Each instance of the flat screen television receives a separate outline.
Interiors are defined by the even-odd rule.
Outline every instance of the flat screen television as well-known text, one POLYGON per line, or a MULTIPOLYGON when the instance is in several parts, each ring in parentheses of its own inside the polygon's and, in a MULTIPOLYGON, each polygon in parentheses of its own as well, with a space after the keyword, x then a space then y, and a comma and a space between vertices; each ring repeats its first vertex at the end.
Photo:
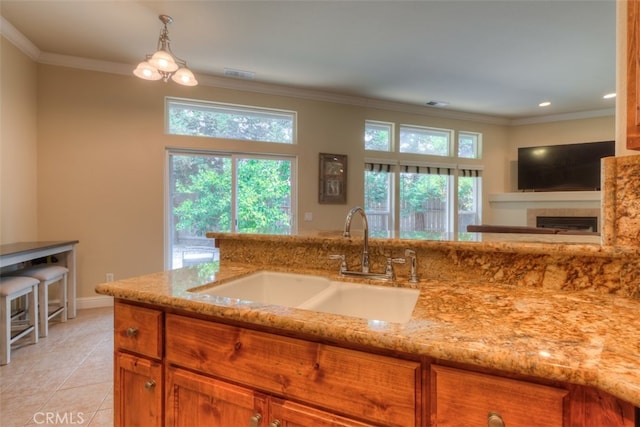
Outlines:
POLYGON ((615 141, 596 142, 548 146, 524 147, 518 149, 518 190, 523 191, 596 191, 601 189, 601 158, 615 155, 615 141))

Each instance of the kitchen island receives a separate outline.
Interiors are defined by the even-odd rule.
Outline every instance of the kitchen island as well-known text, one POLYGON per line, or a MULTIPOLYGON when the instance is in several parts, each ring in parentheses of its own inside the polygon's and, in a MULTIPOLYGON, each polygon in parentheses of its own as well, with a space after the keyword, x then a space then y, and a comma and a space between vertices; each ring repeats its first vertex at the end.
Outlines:
MULTIPOLYGON (((336 280, 351 280, 338 277, 338 265, 328 255, 344 254, 352 266, 357 263, 362 240, 333 236, 272 236, 211 234, 220 250, 221 261, 99 285, 96 291, 116 297, 116 358, 124 383, 128 366, 140 366, 140 354, 151 364, 141 377, 145 378, 155 370, 166 377, 156 416, 177 425, 187 400, 184 388, 215 391, 240 386, 250 390, 254 404, 257 392, 268 403, 248 405, 261 419, 292 405, 302 405, 307 415, 323 410, 321 418, 333 420, 325 425, 464 425, 463 413, 486 420, 495 411, 509 426, 524 425, 535 411, 550 411, 546 421, 536 421, 534 425, 592 426, 634 426, 635 406, 640 406, 640 304, 623 280, 637 265, 637 251, 587 244, 442 242, 377 239, 371 240, 372 271, 383 269, 385 258, 399 256, 409 245, 418 255, 420 283, 409 283, 406 265, 397 269, 397 281, 385 285, 420 288, 420 295, 410 320, 405 323, 390 323, 227 298, 205 298, 196 292, 260 270, 297 272, 326 276, 336 280), (385 359, 369 363, 387 363, 398 378, 412 378, 413 400, 394 401, 385 406, 384 389, 400 387, 386 383, 393 379, 374 377, 363 390, 346 373, 355 362, 327 365, 325 354, 361 361, 364 355, 385 359), (155 324, 153 351, 145 356, 133 341, 145 335, 131 332, 126 320, 136 321, 130 309, 146 312, 154 319, 143 324, 155 324), (299 366, 291 371, 278 371, 275 367, 287 365, 284 360, 271 360, 259 344, 271 337, 276 340, 273 348, 300 348, 299 366), (264 382, 247 380, 260 364, 244 358, 253 348, 265 363, 264 382), (331 375, 343 375, 350 396, 373 394, 358 402, 341 395, 331 375), (477 395, 489 395, 491 403, 506 400, 499 412, 481 406, 477 395), (307 368, 303 362, 310 353, 325 362, 310 360, 307 368), (469 390, 462 404, 455 399, 463 390, 469 390), (325 393, 315 392, 312 386, 327 386, 325 393), (343 374, 321 370, 341 367, 343 374), (232 364, 245 359, 244 369, 232 364), (188 373, 198 373, 197 379, 188 378, 188 373), (399 420, 398 413, 413 415, 399 420), (600 271, 598 279, 590 271, 600 271)), ((116 383, 116 426, 126 412, 118 403, 124 392, 116 383)), ((358 372, 369 372, 356 363, 358 372)))

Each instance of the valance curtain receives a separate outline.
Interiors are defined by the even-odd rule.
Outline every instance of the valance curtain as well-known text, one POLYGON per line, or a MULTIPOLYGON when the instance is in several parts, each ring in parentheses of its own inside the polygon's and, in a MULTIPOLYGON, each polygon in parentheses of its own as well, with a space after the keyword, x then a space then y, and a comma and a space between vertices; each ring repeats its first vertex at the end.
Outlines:
MULTIPOLYGON (((458 171, 458 175, 464 177, 481 177, 481 169, 457 169, 452 166, 442 166, 416 165, 400 164, 398 166, 401 173, 433 174, 436 175, 452 175, 456 169, 458 171)), ((380 162, 365 162, 365 171, 374 172, 385 172, 390 173, 394 171, 395 164, 380 162)))

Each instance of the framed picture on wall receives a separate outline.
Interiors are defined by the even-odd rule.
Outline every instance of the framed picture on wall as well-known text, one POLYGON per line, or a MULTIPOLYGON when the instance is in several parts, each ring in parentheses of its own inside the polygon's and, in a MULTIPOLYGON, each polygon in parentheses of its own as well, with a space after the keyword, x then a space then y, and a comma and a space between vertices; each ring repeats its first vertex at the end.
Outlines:
POLYGON ((319 204, 346 204, 347 180, 347 155, 320 153, 319 158, 319 204))

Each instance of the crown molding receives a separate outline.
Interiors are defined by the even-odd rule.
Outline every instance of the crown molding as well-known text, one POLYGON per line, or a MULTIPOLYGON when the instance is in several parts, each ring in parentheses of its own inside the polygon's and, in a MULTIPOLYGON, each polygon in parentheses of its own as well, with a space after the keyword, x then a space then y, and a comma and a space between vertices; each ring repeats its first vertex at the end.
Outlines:
POLYGON ((509 120, 509 126, 517 126, 553 122, 575 120, 599 117, 615 116, 615 107, 612 108, 568 113, 552 115, 540 116, 518 119, 509 120))
POLYGON ((38 61, 41 54, 40 49, 36 46, 18 30, 8 21, 0 15, 0 34, 3 36, 26 55, 34 61, 38 61))
MULTIPOLYGON (((608 109, 516 119, 511 119, 503 117, 458 111, 434 107, 334 93, 325 91, 225 77, 202 74, 198 74, 199 84, 214 87, 242 91, 247 91, 269 95, 283 96, 325 102, 335 103, 442 118, 505 126, 516 126, 549 122, 572 120, 615 115, 615 108, 608 109)), ((30 58, 38 63, 93 71, 132 76, 132 65, 45 52, 41 52, 35 45, 2 16, 0 16, 0 34, 2 35, 30 58)))

